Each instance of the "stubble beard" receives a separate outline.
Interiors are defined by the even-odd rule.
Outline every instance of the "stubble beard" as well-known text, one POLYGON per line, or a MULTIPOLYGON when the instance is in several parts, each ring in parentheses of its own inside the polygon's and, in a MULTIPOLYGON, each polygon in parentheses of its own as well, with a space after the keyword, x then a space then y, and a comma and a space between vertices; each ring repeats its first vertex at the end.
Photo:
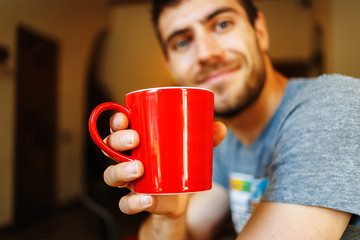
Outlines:
MULTIPOLYGON (((252 68, 250 73, 246 76, 243 77, 247 79, 240 79, 237 81, 244 81, 243 85, 234 95, 231 99, 228 99, 228 96, 223 94, 226 94, 226 89, 222 86, 218 86, 220 87, 213 92, 219 92, 219 95, 224 95, 226 107, 222 107, 220 111, 215 103, 215 116, 220 118, 227 119, 232 118, 236 116, 244 111, 256 101, 260 95, 265 84, 266 74, 264 60, 259 52, 259 58, 257 62, 257 65, 252 68)), ((231 88, 233 86, 227 86, 231 88)))

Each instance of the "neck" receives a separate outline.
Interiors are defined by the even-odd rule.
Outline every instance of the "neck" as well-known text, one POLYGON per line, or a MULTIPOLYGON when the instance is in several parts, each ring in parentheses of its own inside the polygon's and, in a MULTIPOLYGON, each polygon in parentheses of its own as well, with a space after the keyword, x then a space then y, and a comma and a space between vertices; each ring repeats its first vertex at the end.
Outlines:
POLYGON ((282 75, 274 69, 268 56, 265 53, 264 57, 266 72, 266 78, 265 83, 263 89, 258 98, 254 103, 245 110, 236 116, 230 119, 223 120, 232 130, 237 138, 245 145, 249 145, 253 143, 259 136, 277 109, 281 101, 287 85, 288 79, 282 75))

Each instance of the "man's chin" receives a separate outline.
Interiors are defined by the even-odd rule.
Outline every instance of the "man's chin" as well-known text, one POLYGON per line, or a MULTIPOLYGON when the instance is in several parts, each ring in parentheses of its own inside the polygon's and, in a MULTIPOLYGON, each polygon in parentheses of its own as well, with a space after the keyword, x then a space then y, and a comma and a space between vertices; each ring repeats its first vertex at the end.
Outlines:
POLYGON ((239 114, 244 110, 246 109, 244 108, 236 108, 236 109, 224 111, 215 111, 214 113, 215 117, 225 119, 230 119, 235 117, 239 114))
POLYGON ((233 118, 237 116, 248 109, 256 100, 259 96, 259 93, 261 92, 257 92, 257 93, 246 98, 246 101, 239 101, 238 104, 232 107, 221 109, 215 105, 215 108, 214 115, 219 118, 228 119, 233 118))

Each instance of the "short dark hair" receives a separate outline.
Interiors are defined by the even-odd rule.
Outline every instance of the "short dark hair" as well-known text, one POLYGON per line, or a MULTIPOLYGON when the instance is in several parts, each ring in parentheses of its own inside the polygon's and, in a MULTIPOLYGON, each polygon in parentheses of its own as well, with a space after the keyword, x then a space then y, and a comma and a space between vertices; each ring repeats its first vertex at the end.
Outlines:
MULTIPOLYGON (((152 15, 152 20, 156 33, 158 39, 160 43, 165 55, 166 55, 166 50, 162 43, 161 36, 158 24, 159 22, 159 18, 161 14, 165 8, 175 6, 181 3, 184 0, 153 0, 151 13, 152 15)), ((252 26, 254 26, 255 22, 255 20, 257 17, 258 10, 251 0, 238 0, 239 2, 244 8, 247 14, 249 20, 252 26)))

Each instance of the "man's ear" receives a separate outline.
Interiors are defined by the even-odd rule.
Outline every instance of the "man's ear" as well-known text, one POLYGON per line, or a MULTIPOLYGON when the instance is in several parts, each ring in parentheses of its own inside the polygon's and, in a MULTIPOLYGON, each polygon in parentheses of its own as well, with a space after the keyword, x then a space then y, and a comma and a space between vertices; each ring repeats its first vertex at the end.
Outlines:
POLYGON ((257 17, 254 24, 255 30, 258 40, 260 48, 262 51, 266 52, 269 50, 270 44, 270 40, 267 27, 266 21, 265 17, 263 13, 259 11, 257 14, 257 17))

